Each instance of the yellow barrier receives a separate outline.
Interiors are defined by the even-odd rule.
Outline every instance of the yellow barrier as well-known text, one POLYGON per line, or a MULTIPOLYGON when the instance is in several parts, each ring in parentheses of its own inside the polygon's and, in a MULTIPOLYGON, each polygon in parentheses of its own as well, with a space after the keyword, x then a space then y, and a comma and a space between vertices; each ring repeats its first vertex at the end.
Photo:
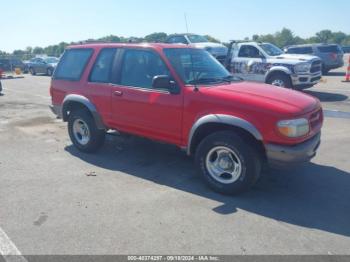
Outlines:
POLYGON ((21 69, 19 68, 15 68, 15 74, 17 75, 21 75, 22 73, 21 69))

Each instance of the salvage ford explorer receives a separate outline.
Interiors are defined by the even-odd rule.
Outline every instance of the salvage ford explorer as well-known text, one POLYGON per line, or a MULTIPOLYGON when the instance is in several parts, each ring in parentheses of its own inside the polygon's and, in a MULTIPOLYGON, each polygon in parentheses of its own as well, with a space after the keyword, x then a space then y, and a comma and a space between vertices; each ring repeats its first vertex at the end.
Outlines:
POLYGON ((196 168, 211 188, 223 194, 237 194, 247 190, 256 182, 265 164, 280 166, 306 162, 313 158, 320 143, 320 134, 323 121, 323 112, 319 101, 311 96, 295 91, 264 84, 244 82, 233 76, 213 57, 207 51, 182 45, 156 44, 103 44, 73 45, 66 50, 55 71, 51 84, 52 110, 68 124, 68 132, 73 144, 82 152, 89 153, 97 151, 104 143, 106 131, 114 130, 176 145, 195 157, 196 168))

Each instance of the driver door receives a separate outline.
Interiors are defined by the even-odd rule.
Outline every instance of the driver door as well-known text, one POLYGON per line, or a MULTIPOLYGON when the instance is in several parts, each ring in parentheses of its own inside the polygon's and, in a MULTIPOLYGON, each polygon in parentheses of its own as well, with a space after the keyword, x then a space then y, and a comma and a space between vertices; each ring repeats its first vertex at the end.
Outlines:
POLYGON ((112 86, 112 118, 113 124, 121 130, 162 141, 177 144, 181 144, 182 138, 182 123, 183 93, 176 94, 172 94, 167 90, 153 89, 152 84, 153 78, 158 75, 172 75, 159 54, 152 50, 146 49, 135 49, 131 48, 122 50, 122 57, 118 72, 116 72, 118 78, 112 86))
POLYGON ((266 72, 265 68, 267 64, 266 59, 260 51, 256 47, 249 45, 242 45, 239 50, 238 55, 234 60, 232 71, 233 74, 247 81, 264 82, 265 78, 265 74, 266 72))

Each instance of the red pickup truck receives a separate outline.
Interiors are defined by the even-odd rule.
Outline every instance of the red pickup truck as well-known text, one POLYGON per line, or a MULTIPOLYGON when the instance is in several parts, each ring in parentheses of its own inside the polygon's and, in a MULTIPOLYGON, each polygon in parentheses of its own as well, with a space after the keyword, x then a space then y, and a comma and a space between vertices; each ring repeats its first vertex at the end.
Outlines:
POLYGON ((258 180, 263 164, 278 165, 288 165, 308 161, 314 157, 319 146, 323 121, 323 113, 319 100, 299 92, 270 85, 244 82, 232 75, 206 51, 182 45, 152 44, 89 44, 72 46, 66 50, 53 75, 50 91, 52 99, 52 111, 68 123, 68 131, 73 144, 82 152, 91 153, 96 151, 103 145, 106 131, 114 130, 176 145, 195 157, 196 166, 208 184, 216 191, 225 194, 236 194, 247 190, 258 180))

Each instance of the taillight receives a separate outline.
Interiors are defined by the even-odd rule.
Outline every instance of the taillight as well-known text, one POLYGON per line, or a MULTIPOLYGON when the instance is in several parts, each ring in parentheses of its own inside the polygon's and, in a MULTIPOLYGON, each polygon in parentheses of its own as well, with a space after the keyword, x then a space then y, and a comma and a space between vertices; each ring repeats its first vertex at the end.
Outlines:
POLYGON ((332 60, 336 60, 337 58, 337 54, 336 53, 332 53, 331 52, 330 57, 332 60))

